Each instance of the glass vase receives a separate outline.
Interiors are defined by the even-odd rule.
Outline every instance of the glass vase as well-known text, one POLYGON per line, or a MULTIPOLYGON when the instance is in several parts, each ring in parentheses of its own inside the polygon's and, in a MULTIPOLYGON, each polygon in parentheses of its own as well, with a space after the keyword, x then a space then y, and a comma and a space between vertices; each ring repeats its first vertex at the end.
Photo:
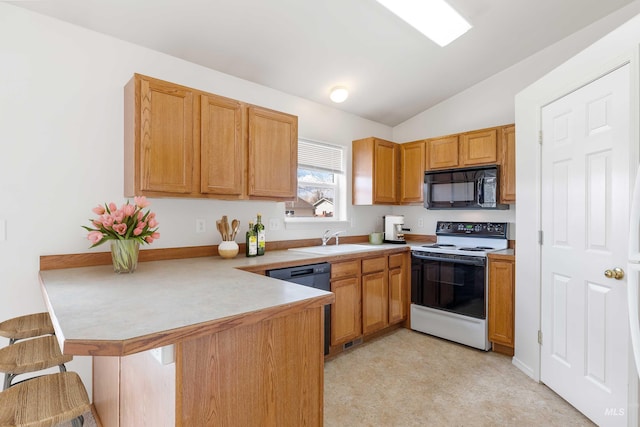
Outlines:
POLYGON ((133 273, 136 269, 138 260, 139 246, 139 242, 136 240, 111 240, 111 252, 114 271, 119 274, 122 273, 133 273))

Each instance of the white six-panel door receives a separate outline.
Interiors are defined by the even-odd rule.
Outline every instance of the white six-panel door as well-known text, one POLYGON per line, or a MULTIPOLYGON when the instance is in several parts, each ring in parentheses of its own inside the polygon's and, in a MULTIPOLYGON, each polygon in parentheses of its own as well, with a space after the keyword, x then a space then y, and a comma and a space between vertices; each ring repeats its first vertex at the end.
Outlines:
POLYGON ((618 280, 604 276, 605 269, 626 268, 629 212, 629 167, 630 67, 626 65, 544 107, 542 111, 542 213, 543 243, 541 249, 542 317, 541 380, 600 426, 626 426, 628 410, 628 328, 625 278, 618 280))

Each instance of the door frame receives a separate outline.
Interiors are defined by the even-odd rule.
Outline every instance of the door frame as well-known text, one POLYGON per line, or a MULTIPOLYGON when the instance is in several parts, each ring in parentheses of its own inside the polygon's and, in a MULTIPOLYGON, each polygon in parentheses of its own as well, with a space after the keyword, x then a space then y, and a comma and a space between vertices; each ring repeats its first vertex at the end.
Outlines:
MULTIPOLYGON (((630 146, 630 186, 631 192, 640 157, 639 138, 640 114, 640 74, 639 70, 640 56, 640 45, 633 43, 633 48, 612 48, 619 40, 600 42, 565 63, 516 95, 516 181, 517 185, 516 236, 516 290, 515 353, 512 363, 535 381, 540 381, 541 359, 541 348, 538 342, 538 332, 541 328, 541 269, 541 246, 539 242, 539 231, 542 227, 541 206, 541 163, 542 148, 539 142, 543 107, 626 64, 630 64, 631 107, 631 123, 630 138, 637 143, 630 146), (598 55, 609 60, 596 61, 592 58, 598 55)), ((635 373, 633 357, 629 356, 629 425, 638 425, 638 377, 635 373)), ((620 261, 626 265, 626 259, 620 261)))

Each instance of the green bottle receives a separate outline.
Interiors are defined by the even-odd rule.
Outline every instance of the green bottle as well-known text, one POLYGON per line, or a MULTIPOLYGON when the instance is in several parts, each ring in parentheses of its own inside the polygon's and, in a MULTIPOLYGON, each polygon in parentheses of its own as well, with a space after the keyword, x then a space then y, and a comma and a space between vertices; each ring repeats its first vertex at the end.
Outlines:
POLYGON ((266 244, 265 227, 261 219, 261 214, 257 214, 257 221, 254 227, 254 230, 257 236, 257 255, 260 256, 265 254, 266 244))
POLYGON ((255 257, 257 254, 257 237, 256 233, 254 229, 253 222, 249 222, 249 228, 246 234, 246 257, 255 257))

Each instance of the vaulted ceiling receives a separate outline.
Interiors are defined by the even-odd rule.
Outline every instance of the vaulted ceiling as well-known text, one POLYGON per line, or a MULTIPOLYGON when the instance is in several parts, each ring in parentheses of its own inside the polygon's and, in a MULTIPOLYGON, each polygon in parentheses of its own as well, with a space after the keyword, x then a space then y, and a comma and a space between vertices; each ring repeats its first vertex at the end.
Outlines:
POLYGON ((453 43, 443 48, 430 41, 373 0, 36 0, 6 2, 47 15, 300 97, 339 108, 362 117, 393 126, 506 68, 632 2, 628 0, 451 0, 450 4, 472 24, 473 28, 453 43), (350 88, 350 97, 343 104, 333 104, 328 98, 329 89, 338 84, 350 88))

